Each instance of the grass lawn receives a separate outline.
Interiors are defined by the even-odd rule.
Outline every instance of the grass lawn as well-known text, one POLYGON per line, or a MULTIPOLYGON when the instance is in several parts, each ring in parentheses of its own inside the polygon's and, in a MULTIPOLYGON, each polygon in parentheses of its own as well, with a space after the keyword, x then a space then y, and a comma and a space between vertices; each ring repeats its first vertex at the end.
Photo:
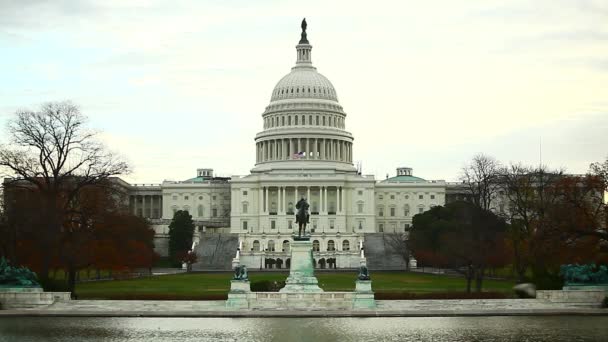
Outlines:
MULTIPOLYGON (((76 291, 79 299, 210 299, 224 299, 228 291, 232 273, 191 273, 189 274, 167 275, 135 279, 78 283, 76 291)), ((466 283, 464 278, 439 275, 399 272, 372 272, 373 289, 377 293, 406 293, 421 294, 455 292, 461 292, 465 290, 466 283)), ((322 288, 326 291, 354 291, 356 272, 338 272, 334 273, 318 272, 316 275, 322 288)), ((513 282, 508 280, 485 280, 483 290, 489 292, 512 293, 513 282)), ((265 272, 250 272, 249 277, 251 282, 266 280, 282 281, 287 277, 287 273, 265 272)))

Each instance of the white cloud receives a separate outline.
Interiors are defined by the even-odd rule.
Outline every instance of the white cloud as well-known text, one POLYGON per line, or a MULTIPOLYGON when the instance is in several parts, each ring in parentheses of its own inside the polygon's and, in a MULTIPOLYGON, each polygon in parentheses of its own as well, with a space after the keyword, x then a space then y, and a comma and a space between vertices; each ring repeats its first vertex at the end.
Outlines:
POLYGON ((366 1, 247 1, 225 2, 174 1, 58 1, 29 1, 23 6, 0 5, 0 39, 6 40, 9 53, 0 64, 0 101, 1 119, 14 109, 48 100, 70 98, 81 105, 96 127, 106 131, 107 141, 131 160, 136 169, 130 179, 140 182, 158 182, 165 178, 190 178, 196 167, 214 167, 220 174, 245 174, 254 164, 253 136, 262 128, 261 116, 274 84, 293 66, 301 16, 307 16, 315 66, 333 82, 347 114, 347 129, 355 135, 355 158, 364 162, 364 169, 381 177, 403 164, 415 167, 415 172, 422 177, 454 179, 463 163, 477 152, 493 153, 500 159, 534 163, 538 158, 525 147, 536 131, 551 127, 541 135, 564 131, 576 120, 577 134, 553 137, 554 141, 577 139, 564 154, 547 152, 547 161, 583 173, 588 163, 606 157, 606 136, 580 133, 598 127, 597 117, 608 115, 607 18, 608 6, 602 1, 545 1, 387 1, 370 3, 366 1))

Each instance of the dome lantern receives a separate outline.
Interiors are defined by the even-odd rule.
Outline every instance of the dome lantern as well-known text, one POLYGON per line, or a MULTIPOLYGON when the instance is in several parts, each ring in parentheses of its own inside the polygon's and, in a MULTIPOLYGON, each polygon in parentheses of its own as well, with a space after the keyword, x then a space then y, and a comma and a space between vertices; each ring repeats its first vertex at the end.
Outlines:
POLYGON ((312 67, 311 55, 311 51, 312 47, 307 39, 307 35, 306 30, 307 26, 306 19, 304 18, 301 25, 302 30, 301 37, 300 41, 296 47, 297 52, 297 56, 296 67, 303 66, 308 67, 312 67))

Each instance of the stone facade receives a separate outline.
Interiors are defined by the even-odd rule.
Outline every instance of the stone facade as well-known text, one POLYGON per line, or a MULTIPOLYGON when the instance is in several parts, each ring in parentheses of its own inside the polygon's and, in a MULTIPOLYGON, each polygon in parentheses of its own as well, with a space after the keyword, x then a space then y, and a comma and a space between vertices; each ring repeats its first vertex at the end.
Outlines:
POLYGON ((304 197, 310 205, 310 221, 308 228, 313 246, 313 262, 315 268, 355 268, 359 266, 360 250, 367 234, 388 232, 403 233, 407 231, 413 215, 445 202, 445 181, 429 181, 412 175, 412 168, 398 168, 396 176, 377 183, 373 175, 363 175, 353 164, 354 137, 346 128, 346 113, 338 100, 337 93, 331 82, 312 65, 311 53, 312 45, 303 43, 296 46, 296 65, 277 84, 272 92, 270 102, 262 114, 262 130, 255 137, 256 164, 248 175, 219 179, 213 176, 212 169, 198 169, 197 177, 181 182, 166 182, 153 186, 133 185, 130 202, 133 213, 152 219, 157 235, 157 248, 165 255, 167 227, 174 212, 178 210, 188 210, 202 232, 229 233, 239 236, 240 262, 250 268, 288 267, 290 262, 290 246, 298 229, 295 220, 295 203, 304 197))

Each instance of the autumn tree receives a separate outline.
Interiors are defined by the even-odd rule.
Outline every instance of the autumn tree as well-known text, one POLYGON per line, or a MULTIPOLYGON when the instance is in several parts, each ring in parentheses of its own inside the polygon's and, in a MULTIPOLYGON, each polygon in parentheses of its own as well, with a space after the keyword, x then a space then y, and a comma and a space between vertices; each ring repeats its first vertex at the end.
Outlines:
POLYGON ((18 188, 35 192, 41 202, 34 212, 41 220, 40 226, 35 226, 37 238, 34 248, 40 256, 39 276, 44 282, 48 277, 52 257, 53 247, 57 246, 62 232, 71 228, 64 225, 69 222, 68 215, 75 207, 77 197, 82 190, 100 183, 114 175, 123 174, 129 171, 128 165, 106 149, 96 138, 96 133, 87 128, 87 120, 78 107, 70 102, 50 102, 42 105, 39 110, 19 110, 8 123, 7 128, 9 144, 0 146, 0 172, 11 179, 3 183, 4 187, 18 188))
POLYGON ((481 291, 485 272, 487 268, 506 264, 507 260, 505 256, 505 233, 507 226, 504 220, 490 211, 482 209, 474 204, 466 202, 456 202, 445 205, 434 207, 428 211, 414 216, 409 242, 414 255, 427 264, 432 263, 432 266, 450 268, 464 275, 467 281, 467 292, 471 291, 472 282, 475 281, 476 291, 481 291))
POLYGON ((556 188, 556 184, 563 176, 563 171, 557 170, 550 170, 545 167, 530 167, 519 164, 513 164, 501 169, 500 182, 508 202, 508 220, 510 224, 508 235, 513 254, 513 264, 514 270, 520 282, 525 281, 526 272, 531 268, 538 273, 548 269, 546 263, 551 256, 546 254, 547 248, 542 248, 549 245, 553 238, 553 228, 551 224, 551 210, 559 200, 559 194, 556 188))
POLYGON ((495 158, 482 154, 475 155, 470 163, 463 167, 460 178, 469 193, 469 196, 474 204, 485 210, 491 210, 496 193, 499 191, 499 182, 501 165, 495 158))
POLYGON ((192 246, 192 239, 194 232, 195 226, 191 216, 188 211, 179 210, 175 212, 172 220, 169 226, 169 257, 175 266, 181 265, 180 255, 190 250, 192 246))

